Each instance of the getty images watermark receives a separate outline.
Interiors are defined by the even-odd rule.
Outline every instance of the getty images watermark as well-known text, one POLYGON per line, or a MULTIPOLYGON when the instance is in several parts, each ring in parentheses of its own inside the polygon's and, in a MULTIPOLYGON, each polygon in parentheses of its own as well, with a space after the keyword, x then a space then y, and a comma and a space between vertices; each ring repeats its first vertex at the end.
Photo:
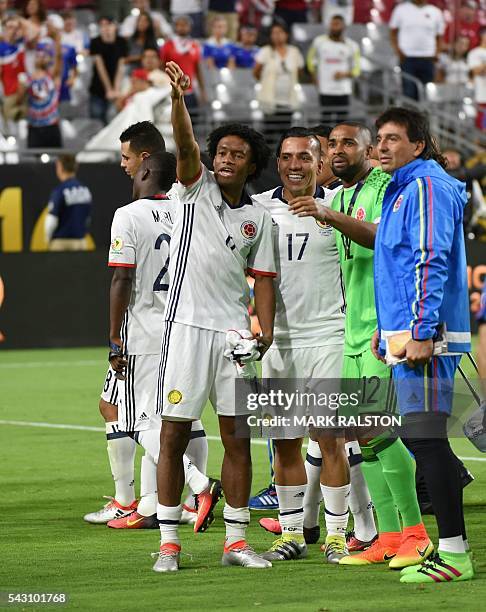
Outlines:
POLYGON ((247 418, 247 422, 250 427, 296 428, 324 428, 375 427, 379 426, 388 428, 401 425, 401 419, 400 415, 380 414, 358 414, 361 393, 299 391, 299 389, 289 392, 282 389, 270 389, 269 391, 251 392, 246 395, 246 407, 250 413, 247 418), (348 414, 339 414, 344 408, 348 414), (349 410, 354 411, 350 415, 349 410))

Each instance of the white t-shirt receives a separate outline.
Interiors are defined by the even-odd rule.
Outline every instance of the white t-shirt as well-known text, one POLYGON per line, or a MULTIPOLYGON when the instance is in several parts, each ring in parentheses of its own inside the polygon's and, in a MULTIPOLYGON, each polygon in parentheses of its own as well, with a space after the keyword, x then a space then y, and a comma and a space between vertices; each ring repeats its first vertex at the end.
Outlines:
POLYGON ((442 11, 436 7, 432 5, 417 6, 411 2, 404 2, 395 7, 392 13, 389 24, 391 29, 398 29, 398 46, 402 53, 407 57, 434 57, 437 49, 436 42, 436 37, 444 34, 445 28, 445 23, 442 11))
POLYGON ((346 38, 342 41, 334 41, 327 35, 322 35, 315 38, 308 54, 308 63, 317 70, 317 80, 319 93, 323 95, 350 95, 352 92, 353 78, 334 79, 335 72, 352 72, 354 76, 359 76, 360 70, 360 52, 358 44, 353 40, 346 38))
POLYGON ((238 208, 231 208, 224 199, 214 175, 202 164, 200 175, 190 186, 177 186, 180 201, 176 214, 171 239, 169 274, 171 279, 165 315, 166 321, 175 322, 220 332, 226 332, 230 329, 249 329, 250 323, 248 309, 250 294, 246 274, 276 276, 273 246, 272 221, 270 215, 262 206, 254 205, 246 194, 238 208))
POLYGON ((111 229, 111 242, 108 265, 114 267, 120 266, 136 268, 132 287, 131 300, 123 323, 121 336, 125 349, 130 355, 159 354, 164 321, 164 312, 169 284, 169 246, 171 238, 175 201, 163 196, 156 197, 138 200, 118 209, 115 213, 111 229))
POLYGON ((195 13, 202 12, 202 4, 201 0, 171 0, 170 7, 170 13, 174 15, 183 15, 195 13))
MULTIPOLYGON (((477 47, 468 52, 467 61, 469 69, 477 68, 482 65, 486 65, 486 47, 477 47)), ((486 75, 477 75, 473 77, 475 96, 475 101, 480 104, 486 104, 486 75)))
MULTIPOLYGON (((345 305, 343 283, 335 237, 335 233, 330 225, 320 224, 312 217, 300 218, 289 212, 287 203, 282 197, 283 187, 276 188, 251 197, 253 201, 263 205, 270 213, 275 223, 275 242, 278 246, 276 290, 276 311, 274 335, 274 346, 282 348, 297 348, 344 344, 345 305)), ((315 197, 319 203, 329 206, 336 191, 331 192, 324 197, 324 189, 318 188, 315 197)))
POLYGON ((78 29, 76 29, 71 32, 61 32, 61 40, 62 44, 74 47, 77 53, 81 53, 87 50, 89 50, 90 42, 89 36, 84 32, 78 29))

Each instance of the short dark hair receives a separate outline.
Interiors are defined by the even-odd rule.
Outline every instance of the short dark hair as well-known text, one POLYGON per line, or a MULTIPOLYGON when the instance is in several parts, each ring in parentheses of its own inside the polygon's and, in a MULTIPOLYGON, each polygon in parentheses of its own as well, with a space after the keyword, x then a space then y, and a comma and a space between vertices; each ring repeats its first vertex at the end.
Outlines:
POLYGON ((377 131, 384 125, 390 122, 398 124, 405 128, 410 142, 423 142, 425 146, 419 157, 426 160, 432 159, 438 162, 444 169, 447 165, 447 162, 441 153, 438 143, 431 133, 428 119, 426 115, 416 110, 402 107, 391 107, 382 113, 377 119, 375 123, 377 131))
POLYGON ((340 126, 347 126, 357 128, 360 135, 364 136, 371 146, 373 142, 373 136, 371 131, 369 127, 365 124, 357 121, 350 120, 348 121, 343 121, 337 124, 333 129, 334 129, 340 126))
POLYGON ((151 154, 164 152, 166 148, 164 139, 162 135, 152 122, 148 121, 143 121, 130 125, 120 136, 120 143, 130 142, 130 149, 138 154, 145 152, 151 154))
POLYGON ((318 136, 328 139, 331 132, 333 128, 331 126, 324 124, 318 124, 316 125, 308 128, 309 132, 310 132, 315 135, 318 136))
POLYGON ((253 180, 258 178, 263 170, 267 167, 271 154, 270 148, 268 146, 263 135, 259 132, 243 124, 237 123, 230 123, 221 126, 212 131, 209 135, 207 141, 207 150, 212 162, 215 158, 218 144, 221 139, 227 136, 237 136, 249 144, 252 154, 252 162, 255 164, 256 168, 253 174, 248 176, 248 180, 253 180))
POLYGON ((280 157, 282 145, 285 140, 289 138, 310 138, 315 140, 316 145, 319 149, 319 156, 322 154, 320 142, 317 137, 315 133, 308 128, 295 126, 288 129, 282 133, 277 146, 276 153, 277 157, 280 157))
POLYGON ((336 14, 332 15, 329 21, 336 19, 341 20, 339 21, 345 22, 345 21, 344 17, 340 14, 336 14))
POLYGON ((58 156, 57 160, 60 164, 65 172, 74 174, 77 172, 78 166, 75 154, 65 153, 58 156))
POLYGON ((149 169, 156 179, 158 186, 162 191, 167 192, 176 181, 176 169, 177 161, 175 155, 172 153, 165 151, 152 154, 143 161, 144 166, 149 169))

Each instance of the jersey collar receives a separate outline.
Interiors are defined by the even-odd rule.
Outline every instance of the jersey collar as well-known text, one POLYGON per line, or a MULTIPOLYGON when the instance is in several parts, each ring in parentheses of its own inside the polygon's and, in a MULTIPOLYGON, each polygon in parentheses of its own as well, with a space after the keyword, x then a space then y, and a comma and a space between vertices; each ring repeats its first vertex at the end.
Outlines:
MULTIPOLYGON (((284 187, 282 186, 278 186, 274 191, 272 195, 272 199, 278 199, 282 201, 283 203, 287 204, 288 202, 284 199, 283 194, 284 187)), ((319 198, 323 199, 325 196, 325 192, 323 187, 321 186, 317 186, 313 197, 315 198, 319 198)))
POLYGON ((165 194, 160 193, 152 196, 149 196, 145 198, 141 198, 143 199, 150 200, 164 200, 171 199, 165 194))
POLYGON ((253 205, 251 198, 248 194, 246 190, 244 189, 239 203, 238 204, 234 206, 229 203, 224 197, 222 194, 222 199, 225 204, 230 208, 232 209, 236 209, 244 207, 246 205, 253 205))

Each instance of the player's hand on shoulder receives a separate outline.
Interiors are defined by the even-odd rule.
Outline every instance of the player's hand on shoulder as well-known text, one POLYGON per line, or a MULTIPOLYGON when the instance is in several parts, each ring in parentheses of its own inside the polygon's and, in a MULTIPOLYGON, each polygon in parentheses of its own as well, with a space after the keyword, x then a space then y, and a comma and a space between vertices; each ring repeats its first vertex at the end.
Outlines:
POLYGON ((171 61, 167 62, 165 70, 170 79, 172 90, 172 97, 175 99, 179 99, 183 97, 185 92, 190 86, 190 78, 185 74, 177 63, 171 61))
POLYGON ((306 217, 311 216, 322 222, 326 222, 326 214, 327 210, 325 206, 317 202, 313 196, 300 196, 289 201, 289 210, 295 215, 301 217, 306 217))

